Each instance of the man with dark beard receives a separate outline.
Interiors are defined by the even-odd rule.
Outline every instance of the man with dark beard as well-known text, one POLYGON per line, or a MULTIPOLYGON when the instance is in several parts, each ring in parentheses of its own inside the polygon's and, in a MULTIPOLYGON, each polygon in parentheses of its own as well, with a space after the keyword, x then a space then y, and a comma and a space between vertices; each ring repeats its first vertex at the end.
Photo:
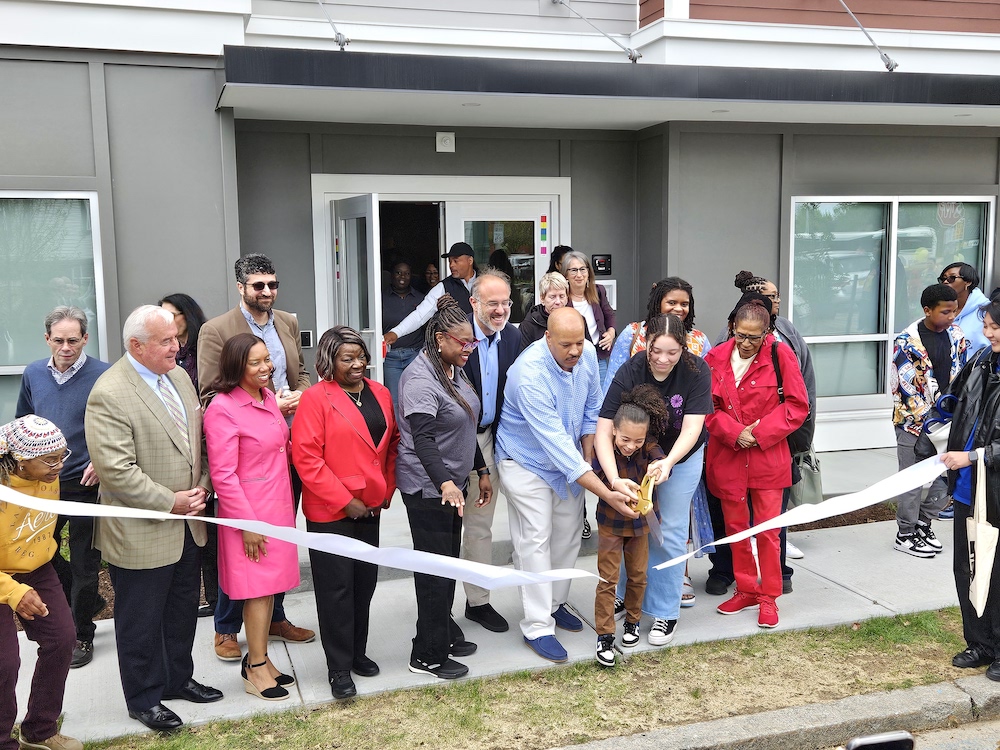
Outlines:
MULTIPOLYGON (((261 338, 267 346, 274 368, 271 378, 266 387, 276 394, 278 406, 290 426, 302 392, 311 385, 304 362, 297 319, 293 314, 273 309, 279 284, 272 261, 266 255, 254 253, 239 258, 235 263, 236 286, 242 301, 236 308, 205 323, 200 330, 197 351, 200 395, 204 409, 215 395, 212 387, 220 373, 220 356, 225 341, 240 333, 250 333, 261 338)), ((242 625, 242 602, 232 602, 221 590, 215 613, 215 651, 219 659, 238 662, 243 657, 237 638, 242 625)), ((306 643, 316 638, 314 631, 294 626, 286 618, 283 606, 284 594, 276 595, 269 638, 292 643, 306 643)), ((296 502, 301 493, 301 483, 293 469, 292 484, 296 502)))

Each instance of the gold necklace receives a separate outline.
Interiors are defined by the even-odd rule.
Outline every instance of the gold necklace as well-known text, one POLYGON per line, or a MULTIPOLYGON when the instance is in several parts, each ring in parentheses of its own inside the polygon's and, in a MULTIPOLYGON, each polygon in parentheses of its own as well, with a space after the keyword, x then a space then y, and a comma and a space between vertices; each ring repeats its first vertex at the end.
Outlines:
POLYGON ((362 390, 358 392, 356 399, 355 394, 345 389, 344 388, 344 392, 351 397, 351 400, 355 402, 359 409, 362 404, 361 400, 361 396, 363 393, 363 385, 362 390))

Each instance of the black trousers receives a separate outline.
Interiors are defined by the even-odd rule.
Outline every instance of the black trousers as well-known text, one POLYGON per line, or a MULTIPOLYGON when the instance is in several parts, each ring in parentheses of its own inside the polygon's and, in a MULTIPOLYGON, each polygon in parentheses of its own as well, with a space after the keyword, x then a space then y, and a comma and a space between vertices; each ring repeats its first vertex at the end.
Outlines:
MULTIPOLYGON (((94 521, 93 517, 75 517, 59 516, 54 534, 57 540, 61 540, 63 527, 68 524, 70 558, 68 562, 57 552, 52 561, 69 603, 75 626, 77 640, 92 642, 96 629, 93 619, 98 612, 99 594, 98 578, 101 560, 101 551, 93 548, 94 521)), ((81 485, 80 478, 60 481, 60 500, 73 502, 96 503, 98 499, 98 485, 89 487, 81 485)))
MULTIPOLYGON (((442 664, 448 657, 452 644, 464 640, 464 634, 451 615, 456 585, 456 580, 414 572, 414 580, 417 608, 416 634, 410 657, 432 664, 442 664)), ((414 549, 457 558, 460 556, 462 520, 455 508, 449 504, 442 504, 440 497, 425 497, 420 494, 405 494, 401 495, 406 507, 414 549)))
MULTIPOLYGON (((999 658, 1000 652, 1000 550, 995 558, 992 572, 989 598, 982 617, 978 616, 970 598, 969 590, 972 574, 968 552, 968 537, 966 519, 972 516, 973 510, 971 506, 955 501, 954 506, 954 549, 953 568, 958 598, 962 616, 964 637, 968 646, 975 646, 994 654, 994 658, 999 658)), ((999 522, 988 509, 989 522, 995 525, 999 522)))
POLYGON ((110 565, 109 570, 116 594, 114 619, 121 680, 127 706, 130 710, 144 711, 159 703, 164 694, 175 694, 193 674, 192 654, 199 601, 200 550, 185 523, 184 549, 179 560, 174 564, 146 570, 132 570, 110 565))
MULTIPOLYGON (((326 658, 330 678, 335 671, 350 671, 355 657, 366 655, 370 616, 370 604, 376 587, 378 570, 376 565, 311 549, 309 553, 316 601, 320 636, 326 658)), ((377 516, 355 520, 347 518, 327 523, 307 522, 307 530, 311 532, 338 534, 378 547, 380 520, 377 516)))

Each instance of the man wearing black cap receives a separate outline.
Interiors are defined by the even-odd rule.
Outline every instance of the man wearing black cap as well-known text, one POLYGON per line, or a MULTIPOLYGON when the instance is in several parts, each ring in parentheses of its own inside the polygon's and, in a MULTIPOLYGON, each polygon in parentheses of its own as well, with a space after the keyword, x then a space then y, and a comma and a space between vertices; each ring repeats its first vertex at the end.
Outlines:
POLYGON ((471 296, 471 287, 477 273, 472 246, 464 242, 459 242, 452 245, 448 253, 441 256, 448 259, 451 276, 443 280, 430 290, 415 310, 389 331, 383 337, 386 344, 393 345, 399 337, 412 333, 427 323, 437 310, 438 301, 445 294, 449 294, 468 315, 472 315, 471 296))

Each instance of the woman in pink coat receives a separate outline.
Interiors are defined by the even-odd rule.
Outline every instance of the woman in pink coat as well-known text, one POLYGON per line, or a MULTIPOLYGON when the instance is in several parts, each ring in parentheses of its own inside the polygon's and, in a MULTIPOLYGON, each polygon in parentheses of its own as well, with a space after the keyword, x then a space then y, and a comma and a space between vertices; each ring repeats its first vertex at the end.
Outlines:
MULTIPOLYGON (((226 341, 221 353, 219 378, 211 387, 217 394, 205 412, 204 425, 212 483, 219 499, 218 517, 257 520, 284 526, 294 527, 294 509, 289 470, 290 434, 272 391, 265 387, 274 368, 264 340, 245 332, 226 341)), ((293 677, 279 673, 266 655, 274 594, 290 590, 299 584, 299 566, 296 546, 251 532, 219 527, 218 547, 220 587, 234 600, 243 600, 248 652, 243 659, 242 675, 247 692, 266 700, 284 700, 290 695, 285 687, 294 683, 293 677)))
MULTIPOLYGON (((772 323, 770 301, 752 292, 742 298, 732 318, 730 339, 704 355, 712 373, 712 395, 714 411, 705 418, 709 436, 706 458, 706 477, 709 490, 721 500, 727 536, 750 528, 751 514, 755 525, 780 515, 783 489, 791 485, 791 458, 786 438, 803 423, 809 412, 808 398, 795 353, 785 343, 776 343, 769 330, 772 323), (779 398, 774 356, 777 360, 783 382, 784 402, 779 398)), ((760 581, 749 538, 731 545, 736 589, 735 595, 716 609, 726 615, 758 607, 758 626, 771 629, 779 623, 775 599, 783 593, 778 529, 756 534, 760 581)))

